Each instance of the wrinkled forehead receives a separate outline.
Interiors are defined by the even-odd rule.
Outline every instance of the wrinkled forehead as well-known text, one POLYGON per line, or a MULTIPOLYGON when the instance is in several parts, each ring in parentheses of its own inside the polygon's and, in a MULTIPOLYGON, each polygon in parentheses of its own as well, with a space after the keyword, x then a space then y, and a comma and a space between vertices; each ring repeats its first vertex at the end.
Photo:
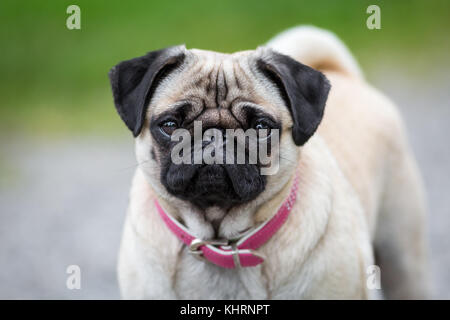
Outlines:
POLYGON ((276 119, 280 117, 279 98, 267 84, 267 80, 263 78, 256 68, 256 62, 255 51, 245 51, 232 54, 225 54, 195 49, 188 50, 181 68, 167 77, 159 86, 155 94, 148 111, 151 115, 156 116, 172 108, 177 108, 184 104, 191 104, 190 113, 197 113, 207 109, 217 109, 222 110, 226 109, 233 113, 237 113, 243 106, 250 106, 268 113, 276 119))

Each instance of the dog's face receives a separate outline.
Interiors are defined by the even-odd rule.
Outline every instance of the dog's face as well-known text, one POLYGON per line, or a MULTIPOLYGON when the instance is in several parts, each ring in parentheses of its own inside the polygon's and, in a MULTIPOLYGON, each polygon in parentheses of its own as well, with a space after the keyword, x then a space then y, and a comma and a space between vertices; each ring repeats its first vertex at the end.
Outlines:
MULTIPOLYGON (((188 50, 180 46, 151 52, 145 56, 122 62, 111 70, 110 77, 116 107, 120 116, 136 138, 136 151, 138 163, 155 189, 161 194, 187 201, 202 209, 213 206, 228 208, 254 200, 266 193, 274 194, 279 191, 281 182, 286 181, 296 167, 299 149, 314 133, 322 118, 327 95, 330 87, 324 75, 288 57, 264 48, 232 54, 223 54, 199 50, 188 50), (227 129, 254 129, 256 133, 263 132, 269 136, 267 150, 272 160, 278 158, 279 170, 272 175, 262 175, 260 169, 268 164, 248 161, 250 149, 248 143, 244 142, 245 163, 227 161, 223 164, 187 163, 173 163, 173 153, 179 141, 173 138, 174 132, 181 129, 191 134, 190 146, 195 144, 194 123, 201 123, 202 133, 210 129, 223 134, 225 142, 227 129), (269 137, 274 130, 278 130, 277 150, 272 148, 274 141, 269 137)), ((200 145, 200 153, 211 143, 203 141, 200 145)), ((237 159, 237 147, 231 154, 231 159, 237 159)), ((199 151, 193 147, 192 154, 199 151)))

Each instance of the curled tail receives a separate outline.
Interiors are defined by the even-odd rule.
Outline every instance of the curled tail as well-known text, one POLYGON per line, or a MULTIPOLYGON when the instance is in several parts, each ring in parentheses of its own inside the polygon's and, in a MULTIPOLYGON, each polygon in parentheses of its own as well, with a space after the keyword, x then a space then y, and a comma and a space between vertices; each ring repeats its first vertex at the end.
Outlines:
POLYGON ((357 62, 348 49, 340 39, 331 32, 312 26, 298 26, 287 30, 277 35, 269 41, 266 45, 276 51, 288 55, 302 63, 316 69, 324 71, 329 70, 340 72, 352 77, 363 79, 363 74, 359 67, 357 62))

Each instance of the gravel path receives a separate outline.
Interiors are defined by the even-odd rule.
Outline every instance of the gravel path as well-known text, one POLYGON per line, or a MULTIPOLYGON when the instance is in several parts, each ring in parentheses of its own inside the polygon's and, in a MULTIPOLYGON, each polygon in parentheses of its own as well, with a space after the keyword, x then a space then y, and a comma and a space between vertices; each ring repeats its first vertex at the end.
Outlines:
MULTIPOLYGON (((101 299, 119 298, 115 271, 116 259, 127 202, 127 195, 135 164, 132 139, 125 131, 122 138, 104 139, 90 137, 46 142, 18 139, 5 143, 8 139, 2 138, 0 158, 0 298, 12 299, 21 298, 101 299), (81 266, 81 290, 70 290, 66 288, 66 267, 73 264, 81 266)), ((450 148, 447 140, 450 135, 449 121, 450 117, 448 78, 437 86, 430 85, 407 85, 407 79, 396 75, 395 79, 375 78, 376 85, 398 103, 406 120, 413 146, 427 187, 430 212, 430 240, 432 251, 431 263, 436 298, 450 298, 450 252, 447 247, 450 242, 450 202, 448 192, 450 188, 450 148)))

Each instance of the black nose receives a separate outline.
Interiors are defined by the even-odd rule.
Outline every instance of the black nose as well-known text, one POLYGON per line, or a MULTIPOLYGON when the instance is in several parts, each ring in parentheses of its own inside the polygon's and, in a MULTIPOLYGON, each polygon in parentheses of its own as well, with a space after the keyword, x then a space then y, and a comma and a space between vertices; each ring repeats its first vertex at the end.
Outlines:
POLYGON ((256 165, 243 164, 221 165, 216 164, 206 165, 197 165, 184 164, 180 165, 171 165, 166 171, 161 173, 162 183, 171 194, 175 196, 188 201, 201 208, 206 208, 212 206, 218 206, 224 208, 229 208, 235 205, 251 201, 264 191, 266 183, 266 176, 261 176, 256 165))

